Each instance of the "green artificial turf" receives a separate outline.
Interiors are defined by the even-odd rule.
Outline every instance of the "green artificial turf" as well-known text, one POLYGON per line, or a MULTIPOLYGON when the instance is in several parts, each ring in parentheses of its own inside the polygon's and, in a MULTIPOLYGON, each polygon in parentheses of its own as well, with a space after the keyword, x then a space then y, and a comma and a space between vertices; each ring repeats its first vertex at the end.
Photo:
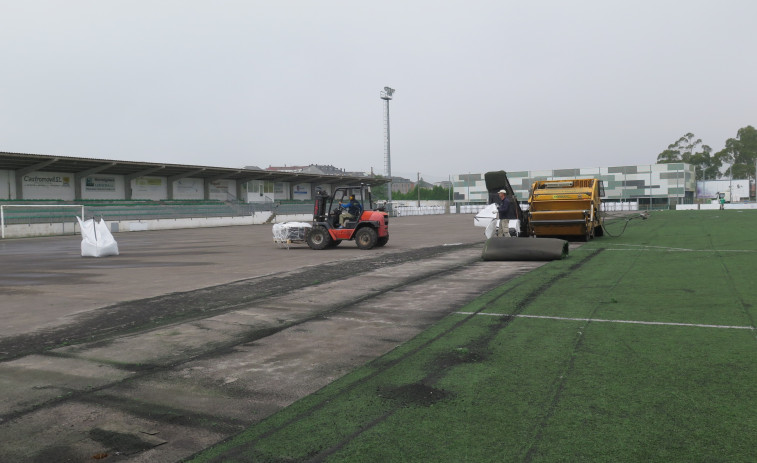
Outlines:
POLYGON ((632 219, 621 236, 625 221, 606 223, 608 234, 572 251, 568 259, 549 263, 482 296, 402 346, 230 439, 196 456, 192 461, 452 462, 562 461, 757 462, 757 338, 755 329, 757 289, 753 278, 757 269, 757 211, 654 212, 648 220, 632 219))

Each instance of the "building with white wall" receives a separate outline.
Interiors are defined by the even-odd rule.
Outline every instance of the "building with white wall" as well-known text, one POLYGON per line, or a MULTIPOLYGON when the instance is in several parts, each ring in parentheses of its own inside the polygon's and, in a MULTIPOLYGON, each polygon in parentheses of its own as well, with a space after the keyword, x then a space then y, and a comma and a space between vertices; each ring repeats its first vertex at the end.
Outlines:
POLYGON ((270 202, 276 200, 311 200, 318 188, 331 192, 335 186, 360 184, 377 185, 387 182, 377 177, 265 171, 253 168, 235 168, 157 163, 147 163, 61 156, 0 152, 0 200, 50 200, 63 201, 96 200, 208 200, 254 202, 270 202))
MULTIPOLYGON (((642 204, 669 204, 693 202, 696 192, 695 166, 683 163, 563 169, 507 172, 509 180, 519 200, 526 201, 529 196, 529 189, 535 180, 554 180, 578 178, 597 178, 603 181, 605 193, 604 201, 633 201, 642 204)), ((469 202, 486 202, 488 197, 483 172, 474 174, 461 174, 453 177, 454 195, 455 200, 469 202)))
MULTIPOLYGON (((0 152, 0 200, 157 200, 212 200, 263 203, 286 200, 312 201, 318 188, 331 193, 336 186, 363 183, 374 185, 385 183, 384 179, 369 176, 347 175, 263 170, 253 166, 239 169, 204 166, 149 163, 0 152)), ((537 180, 597 177, 604 181, 605 201, 636 202, 655 205, 689 203, 707 196, 702 185, 698 188, 693 165, 681 163, 506 172, 519 200, 527 200, 531 184, 537 180)), ((483 173, 453 175, 454 200, 464 202, 486 202, 487 196, 483 173)), ((733 179, 734 201, 749 198, 746 191, 740 196, 734 193, 750 188, 733 179)))

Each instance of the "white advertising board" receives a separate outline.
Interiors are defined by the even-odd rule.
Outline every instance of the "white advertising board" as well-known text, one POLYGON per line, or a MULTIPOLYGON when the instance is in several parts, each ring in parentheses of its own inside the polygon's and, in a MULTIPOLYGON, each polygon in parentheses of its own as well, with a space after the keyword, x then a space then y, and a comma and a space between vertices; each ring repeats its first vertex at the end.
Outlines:
POLYGON ((749 180, 707 180, 707 181, 697 181, 697 197, 705 199, 714 199, 718 193, 731 193, 731 202, 745 201, 749 199, 749 180))
POLYGON ((75 199, 74 174, 69 173, 47 172, 31 172, 22 176, 22 181, 23 195, 24 199, 54 199, 71 201, 75 199))
POLYGON ((81 180, 81 191, 82 199, 124 199, 124 178, 120 175, 92 175, 81 180))
POLYGON ((174 199, 184 200, 188 200, 192 199, 201 200, 204 198, 204 180, 197 178, 183 178, 173 183, 173 195, 174 199))
POLYGON ((210 183, 209 188, 209 199, 224 201, 236 199, 235 188, 236 184, 234 180, 215 180, 210 183))
POLYGON ((292 189, 293 197, 292 199, 299 200, 310 200, 311 198, 310 189, 311 187, 309 183, 302 183, 300 184, 295 184, 292 189))
POLYGON ((132 186, 132 199, 162 200, 167 198, 167 189, 166 185, 167 181, 162 177, 140 177, 131 180, 132 186))

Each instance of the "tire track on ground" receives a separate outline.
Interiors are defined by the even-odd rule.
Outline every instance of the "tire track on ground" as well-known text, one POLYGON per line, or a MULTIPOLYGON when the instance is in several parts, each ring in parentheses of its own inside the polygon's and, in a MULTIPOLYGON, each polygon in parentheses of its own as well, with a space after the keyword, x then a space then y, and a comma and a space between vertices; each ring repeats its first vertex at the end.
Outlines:
MULTIPOLYGON (((520 286, 517 281, 513 286, 475 311, 467 315, 446 329, 400 356, 382 364, 380 368, 343 388, 336 395, 332 396, 275 427, 271 428, 245 444, 225 452, 210 461, 219 463, 235 458, 245 461, 244 457, 255 453, 256 445, 267 438, 288 427, 311 416, 333 401, 337 400, 391 368, 421 351, 440 339, 452 333, 476 318, 478 314, 490 308, 520 286)), ((516 304, 516 310, 510 315, 516 315, 521 313, 548 288, 589 262, 601 253, 604 249, 599 249, 590 253, 564 271, 552 277, 531 291, 516 304)), ((399 401, 397 406, 371 421, 329 448, 308 456, 307 462, 322 462, 365 432, 384 422, 405 405, 399 401)), ((419 382, 420 388, 432 388, 456 362, 441 361, 419 382)), ((479 346, 489 341, 502 331, 507 328, 515 317, 502 317, 500 323, 494 326, 488 335, 471 341, 471 345, 479 346)))
MULTIPOLYGON (((757 339, 757 324, 749 309, 752 307, 752 303, 747 302, 738 290, 733 277, 728 266, 725 261, 722 252, 716 251, 717 256, 726 278, 727 283, 730 288, 732 294, 736 296, 739 302, 741 311, 743 312, 753 330, 756 341, 757 339)), ((711 235, 707 235, 711 249, 715 249, 711 235)))
POLYGON ((21 356, 42 352, 56 347, 96 341, 116 336, 152 329, 174 323, 211 317, 269 297, 308 287, 370 272, 382 268, 434 257, 457 250, 481 245, 438 246, 362 259, 327 263, 287 272, 228 283, 185 292, 178 292, 156 297, 135 300, 111 305, 77 317, 69 324, 47 330, 0 338, 0 361, 12 360, 21 356))
MULTIPOLYGON (((277 275, 265 280, 279 288, 284 286, 296 289, 303 289, 302 282, 310 282, 303 287, 322 285, 336 280, 341 281, 347 275, 352 277, 397 265, 438 258, 439 264, 428 266, 425 271, 402 279, 343 302, 306 314, 302 317, 280 326, 254 329, 247 334, 225 343, 215 343, 200 353, 182 356, 165 363, 110 365, 132 373, 128 378, 112 381, 102 386, 94 386, 84 390, 60 387, 60 396, 0 416, 3 432, 6 437, 18 433, 12 429, 21 421, 29 421, 40 413, 47 414, 59 407, 77 404, 87 407, 97 407, 140 419, 197 429, 203 429, 229 435, 239 431, 252 423, 228 416, 212 415, 196 410, 168 406, 156 407, 150 406, 150 402, 128 399, 113 393, 113 389, 128 389, 136 384, 150 380, 160 381, 161 375, 181 368, 187 363, 199 360, 212 360, 233 351, 237 346, 250 344, 265 337, 271 336, 296 326, 331 317, 336 314, 355 309, 355 305, 404 288, 425 283, 461 271, 481 259, 476 252, 465 252, 449 260, 444 255, 470 246, 448 246, 427 249, 395 256, 384 256, 380 258, 360 260, 351 265, 344 263, 329 264, 324 268, 317 266, 306 271, 287 272, 285 279, 277 275), (293 282, 292 274, 298 278, 293 282)), ((79 349, 108 344, 122 336, 132 337, 136 334, 153 330, 152 325, 142 330, 128 330, 105 334, 95 343, 86 338, 79 349)), ((215 311, 209 310, 196 315, 195 319, 207 318, 242 307, 250 305, 250 300, 236 301, 226 298, 215 311)), ((77 353, 59 352, 40 353, 45 357, 77 358, 77 353)), ((281 296, 281 292, 277 289, 267 296, 257 295, 254 302, 265 304, 266 297, 281 296)), ((73 453, 67 455, 62 447, 58 450, 61 461, 76 461, 73 453)), ((120 305, 120 307, 133 307, 133 302, 120 305)), ((160 298, 163 302, 172 301, 171 297, 160 298)), ((187 294, 180 294, 180 300, 186 300, 187 294)), ((262 284, 261 279, 255 279, 255 284, 262 284)), ((222 291, 226 285, 221 285, 217 291, 222 291)), ((46 455, 44 448, 39 455, 46 455)))
MULTIPOLYGON (((585 341, 585 333, 592 321, 589 320, 577 337, 575 341, 563 371, 555 380, 554 389, 554 394, 544 415, 534 429, 535 433, 530 445, 523 459, 524 462, 530 462, 536 455, 538 451, 538 447, 543 437, 543 433, 549 421, 554 414, 561 400, 567 382, 575 366, 576 353, 582 349, 585 341)), ((628 265, 607 291, 612 291, 623 279, 633 266, 634 265, 628 265)), ((590 313, 586 318, 590 319, 595 318, 599 305, 595 304, 590 313)), ((597 256, 605 249, 601 248, 591 254, 592 258, 597 256)))
MULTIPOLYGON (((69 391, 60 398, 44 402, 28 408, 0 416, 0 422, 6 422, 69 400, 81 400, 112 387, 116 384, 122 384, 142 380, 146 377, 178 368, 189 362, 214 358, 229 352, 239 345, 252 343, 289 329, 351 309, 356 305, 391 292, 458 271, 479 259, 475 257, 460 264, 440 269, 429 273, 406 279, 397 284, 351 299, 322 311, 316 312, 277 326, 253 330, 242 336, 226 342, 218 343, 198 354, 183 357, 167 364, 134 364, 128 363, 113 366, 135 373, 126 379, 100 387, 91 388, 86 391, 69 391)), ((297 287, 291 275, 282 278, 280 274, 271 277, 276 288, 289 287, 288 291, 309 286, 314 286, 345 278, 345 273, 353 277, 356 273, 350 273, 349 265, 328 265, 332 269, 327 269, 328 277, 321 280, 315 280, 309 285, 297 287), (281 284, 281 280, 286 280, 288 284, 281 284)), ((197 316, 183 321, 190 321, 202 318, 207 318, 248 305, 252 302, 260 303, 271 297, 281 295, 277 290, 269 290, 266 295, 259 295, 253 299, 231 304, 226 304, 220 309, 202 312, 202 317, 197 316)), ((403 259, 378 259, 362 267, 360 274, 418 259, 418 253, 414 253, 414 258, 404 254, 403 259)), ((103 343, 123 335, 133 335, 136 330, 124 330, 114 334, 102 335, 95 339, 84 339, 81 343, 92 344, 98 342, 103 343)), ((55 352, 40 352, 41 355, 64 358, 76 358, 78 355, 55 352)), ((313 272, 323 275, 316 267, 308 272, 298 272, 301 281, 313 272)), ((429 258, 439 255, 438 249, 430 249, 421 254, 429 258)), ((207 291, 203 289, 180 294, 179 299, 183 300, 193 294, 207 291)), ((167 296, 159 298, 165 304, 179 304, 172 297, 167 296)), ((132 307, 136 302, 128 302, 115 307, 132 307)), ((227 285, 222 285, 212 288, 217 291, 224 291, 227 285)), ((149 331, 165 325, 167 322, 154 326, 149 326, 149 331)), ((445 248, 445 252, 460 248, 445 248)))

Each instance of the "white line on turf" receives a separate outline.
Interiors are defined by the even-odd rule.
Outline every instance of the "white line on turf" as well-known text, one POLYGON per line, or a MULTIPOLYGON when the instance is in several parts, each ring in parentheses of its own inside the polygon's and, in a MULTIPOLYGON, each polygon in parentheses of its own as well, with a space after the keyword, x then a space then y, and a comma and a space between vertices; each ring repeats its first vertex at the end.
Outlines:
POLYGON ((508 314, 463 312, 454 312, 463 315, 478 315, 489 316, 527 318, 572 321, 585 321, 611 323, 650 325, 678 326, 693 327, 728 329, 735 329, 754 330, 756 327, 748 326, 719 325, 705 324, 695 324, 687 323, 665 322, 642 321, 630 320, 617 320, 586 318, 577 318, 550 316, 530 315, 520 314, 514 315, 508 314))
POLYGON ((651 251, 655 250, 672 252, 670 251, 685 252, 722 252, 726 253, 730 252, 743 253, 752 253, 757 252, 756 250, 751 250, 747 249, 743 250, 735 249, 695 249, 671 247, 627 244, 614 244, 617 246, 625 246, 629 248, 605 248, 604 251, 651 251))

